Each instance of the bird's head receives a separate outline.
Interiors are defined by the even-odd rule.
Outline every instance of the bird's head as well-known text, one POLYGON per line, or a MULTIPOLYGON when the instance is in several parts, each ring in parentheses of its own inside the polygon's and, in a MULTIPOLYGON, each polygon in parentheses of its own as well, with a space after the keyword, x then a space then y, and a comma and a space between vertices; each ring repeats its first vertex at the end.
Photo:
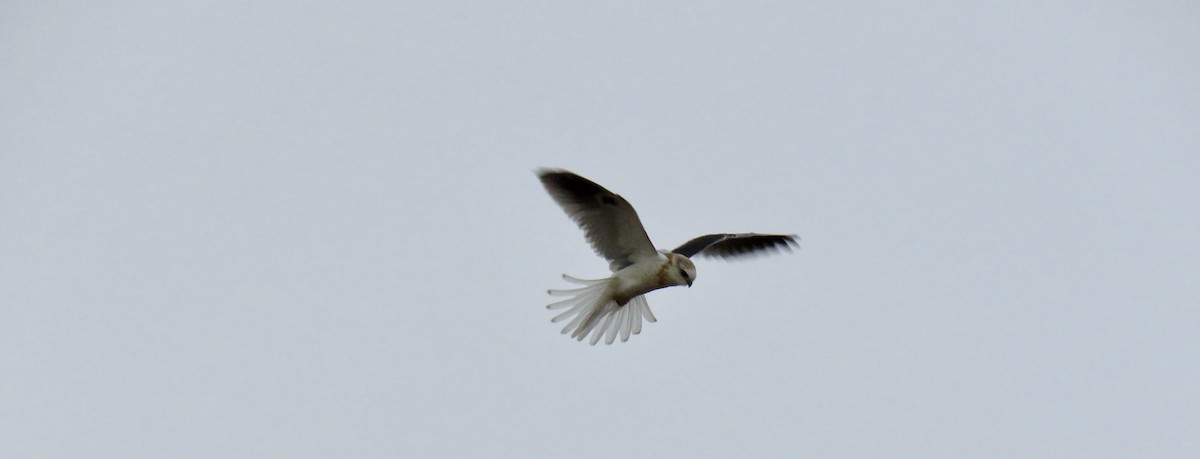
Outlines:
POLYGON ((672 265, 669 269, 669 275, 673 285, 687 285, 689 288, 696 279, 696 269, 694 264, 689 258, 676 254, 671 254, 672 265))

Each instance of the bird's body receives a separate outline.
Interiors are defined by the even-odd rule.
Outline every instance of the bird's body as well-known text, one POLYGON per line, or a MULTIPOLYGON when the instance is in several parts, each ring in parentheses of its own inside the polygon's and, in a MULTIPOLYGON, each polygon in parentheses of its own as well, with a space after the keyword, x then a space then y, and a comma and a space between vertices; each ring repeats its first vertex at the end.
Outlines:
POLYGON ((568 309, 551 320, 557 322, 571 318, 562 331, 580 340, 592 333, 591 344, 596 344, 602 336, 609 345, 619 336, 625 342, 631 334, 640 334, 642 320, 656 322, 644 297, 648 292, 666 287, 684 285, 691 286, 696 277, 695 266, 689 257, 699 254, 729 258, 767 250, 789 249, 795 243, 794 236, 747 233, 739 234, 714 234, 698 237, 671 251, 655 250, 634 209, 625 199, 584 178, 570 172, 558 170, 541 170, 538 175, 546 189, 555 200, 584 231, 596 252, 607 259, 612 273, 608 278, 588 280, 563 275, 564 279, 584 286, 575 289, 547 291, 552 295, 571 297, 550 305, 549 309, 568 309))
MULTIPOLYGON (((640 259, 633 264, 619 270, 612 275, 613 281, 613 298, 619 306, 623 306, 633 298, 655 290, 667 287, 681 285, 691 285, 690 281, 682 278, 677 268, 685 264, 692 266, 688 269, 694 272, 694 265, 685 257, 670 252, 658 251, 657 256, 640 259)), ((690 277, 694 280, 694 273, 690 277)))

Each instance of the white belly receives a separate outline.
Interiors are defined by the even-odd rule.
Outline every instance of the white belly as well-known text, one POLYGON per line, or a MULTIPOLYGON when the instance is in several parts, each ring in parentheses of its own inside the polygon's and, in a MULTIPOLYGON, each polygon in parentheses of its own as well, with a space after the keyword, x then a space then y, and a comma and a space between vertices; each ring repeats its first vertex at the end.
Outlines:
POLYGON ((619 305, 624 305, 633 298, 654 290, 669 286, 666 281, 665 270, 669 264, 669 259, 660 253, 656 258, 649 258, 641 260, 614 273, 615 281, 613 297, 619 305))

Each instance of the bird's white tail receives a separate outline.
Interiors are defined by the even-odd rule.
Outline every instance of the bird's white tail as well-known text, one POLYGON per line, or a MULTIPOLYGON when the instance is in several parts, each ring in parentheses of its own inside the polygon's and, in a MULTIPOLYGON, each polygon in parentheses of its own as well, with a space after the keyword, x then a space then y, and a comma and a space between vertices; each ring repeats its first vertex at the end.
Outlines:
POLYGON ((656 322, 644 296, 637 296, 623 306, 619 306, 613 298, 610 289, 612 278, 590 280, 580 279, 564 274, 563 279, 584 286, 579 288, 563 290, 552 289, 547 292, 553 296, 570 296, 571 298, 548 305, 548 310, 567 309, 551 320, 554 324, 571 318, 562 330, 563 335, 571 330, 571 337, 581 341, 591 332, 590 344, 595 345, 604 335, 606 344, 612 344, 619 334, 622 342, 627 341, 630 335, 640 333, 643 319, 649 322, 656 322))

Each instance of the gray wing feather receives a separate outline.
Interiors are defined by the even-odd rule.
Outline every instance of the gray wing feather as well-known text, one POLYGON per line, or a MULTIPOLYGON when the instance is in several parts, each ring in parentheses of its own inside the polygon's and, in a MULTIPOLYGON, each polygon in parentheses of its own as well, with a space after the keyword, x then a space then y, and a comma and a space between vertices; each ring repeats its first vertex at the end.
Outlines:
POLYGON ((638 258, 655 256, 657 252, 644 229, 634 208, 622 197, 585 178, 567 171, 542 169, 538 173, 538 177, 549 194, 582 229, 596 253, 609 261, 611 270, 615 271, 631 264, 638 258))
POLYGON ((676 248, 673 252, 690 258, 697 254, 707 257, 718 257, 726 259, 735 258, 748 255, 779 251, 783 250, 790 251, 793 246, 798 246, 795 235, 774 235, 751 233, 732 234, 728 233, 704 235, 693 239, 676 248))

